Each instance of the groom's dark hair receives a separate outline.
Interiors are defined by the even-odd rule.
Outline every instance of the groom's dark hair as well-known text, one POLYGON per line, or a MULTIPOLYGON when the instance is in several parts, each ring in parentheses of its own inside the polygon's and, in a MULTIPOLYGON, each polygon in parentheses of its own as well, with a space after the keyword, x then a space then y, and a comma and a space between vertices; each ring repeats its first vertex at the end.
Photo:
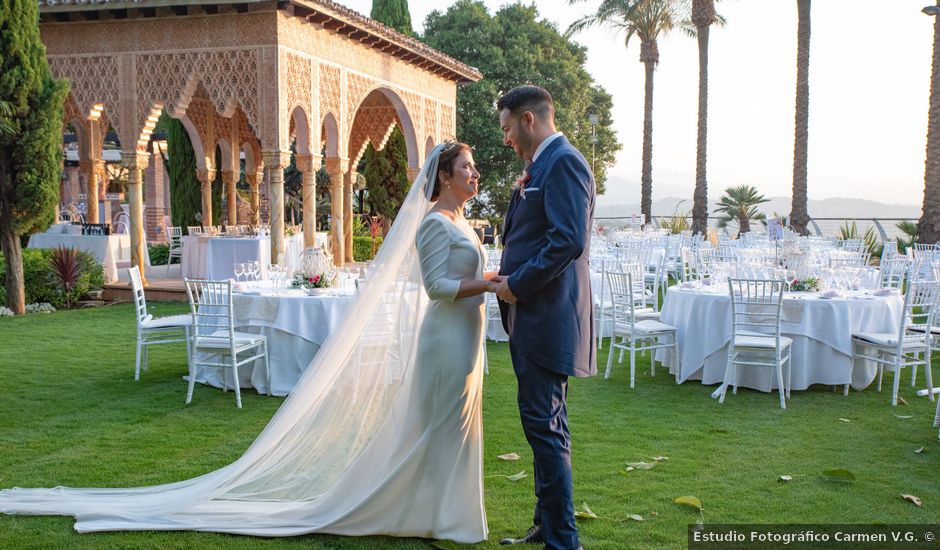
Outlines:
POLYGON ((507 108, 514 115, 527 111, 531 111, 543 120, 551 120, 554 115, 554 106, 552 98, 549 92, 543 88, 533 85, 523 85, 514 88, 502 95, 497 102, 497 111, 500 112, 507 108))

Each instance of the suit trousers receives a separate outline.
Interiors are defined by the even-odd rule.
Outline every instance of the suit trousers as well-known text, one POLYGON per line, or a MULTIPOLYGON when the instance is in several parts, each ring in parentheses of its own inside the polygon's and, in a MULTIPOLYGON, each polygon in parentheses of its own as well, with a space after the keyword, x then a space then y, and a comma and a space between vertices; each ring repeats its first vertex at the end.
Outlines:
POLYGON ((517 397, 523 429, 534 456, 534 480, 536 499, 533 523, 541 526, 546 548, 554 550, 572 550, 578 548, 579 542, 574 513, 570 438, 566 408, 567 376, 550 371, 532 363, 510 341, 510 351, 518 385, 517 397))

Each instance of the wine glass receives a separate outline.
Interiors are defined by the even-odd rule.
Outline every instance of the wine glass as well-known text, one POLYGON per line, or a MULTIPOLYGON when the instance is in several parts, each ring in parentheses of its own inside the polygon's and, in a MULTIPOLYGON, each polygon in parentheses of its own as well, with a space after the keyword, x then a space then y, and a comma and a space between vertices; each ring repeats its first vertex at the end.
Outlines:
POLYGON ((787 283, 789 290, 792 290, 792 285, 798 281, 797 276, 797 272, 792 269, 786 269, 785 272, 785 280, 787 283))
POLYGON ((245 265, 242 263, 234 263, 234 274, 237 281, 241 281, 242 276, 245 274, 245 265))

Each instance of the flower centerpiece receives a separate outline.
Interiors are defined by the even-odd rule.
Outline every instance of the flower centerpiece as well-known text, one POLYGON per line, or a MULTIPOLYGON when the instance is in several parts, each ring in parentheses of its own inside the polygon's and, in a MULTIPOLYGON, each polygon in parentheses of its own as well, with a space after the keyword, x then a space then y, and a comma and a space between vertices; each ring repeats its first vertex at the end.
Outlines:
POLYGON ((815 292, 820 290, 820 282, 818 278, 810 276, 800 280, 794 280, 791 284, 790 290, 796 292, 815 292))
POLYGON ((301 265, 295 274, 291 286, 294 288, 328 288, 334 285, 336 278, 335 270, 330 260, 321 248, 312 248, 305 251, 301 261, 301 265))

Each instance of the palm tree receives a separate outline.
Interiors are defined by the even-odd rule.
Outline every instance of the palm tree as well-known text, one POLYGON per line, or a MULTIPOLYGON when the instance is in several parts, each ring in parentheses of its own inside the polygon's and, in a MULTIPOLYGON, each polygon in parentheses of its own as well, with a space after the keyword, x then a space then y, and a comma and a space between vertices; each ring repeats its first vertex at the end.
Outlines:
POLYGON ((699 63, 698 118, 696 170, 696 180, 693 198, 692 219, 692 234, 705 234, 707 229, 708 206, 706 170, 707 119, 708 74, 708 53, 709 27, 716 21, 715 0, 692 0, 691 22, 694 26, 698 43, 699 63))
MULTIPOLYGON (((940 18, 936 18, 934 25, 934 36, 931 81, 929 105, 924 194, 922 213, 919 224, 919 233, 918 238, 920 242, 934 243, 940 240, 940 18)), ((940 0, 937 5, 925 7, 922 11, 929 15, 940 16, 940 0)))
POLYGON ((725 193, 721 198, 714 212, 723 214, 719 220, 719 227, 725 227, 729 222, 736 221, 739 227, 739 234, 750 232, 750 220, 761 220, 766 218, 765 214, 758 212, 756 205, 770 201, 759 193, 756 187, 748 185, 740 185, 726 188, 725 193))
POLYGON ((811 0, 797 0, 798 10, 798 40, 795 131, 791 216, 791 225, 794 230, 804 235, 808 234, 807 227, 809 220, 807 206, 808 127, 809 105, 809 65, 810 43, 810 12, 811 0))
MULTIPOLYGON (((658 38, 678 26, 685 17, 687 2, 683 0, 603 0, 595 14, 586 16, 572 23, 566 33, 566 37, 595 25, 606 25, 625 32, 625 48, 634 35, 640 39, 640 61, 645 65, 645 85, 641 193, 641 210, 644 216, 644 224, 651 222, 652 184, 653 77, 655 68, 659 61, 658 38)), ((583 0, 568 0, 573 4, 583 0)))

